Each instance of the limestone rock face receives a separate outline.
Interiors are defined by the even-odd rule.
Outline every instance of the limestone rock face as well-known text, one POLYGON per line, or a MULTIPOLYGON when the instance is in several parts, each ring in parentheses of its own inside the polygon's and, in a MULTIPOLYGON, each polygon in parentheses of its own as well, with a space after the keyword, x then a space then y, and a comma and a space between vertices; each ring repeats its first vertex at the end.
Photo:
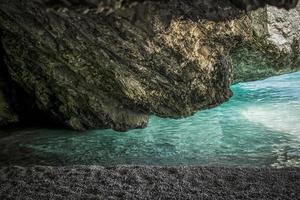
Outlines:
MULTIPOLYGON (((296 8, 289 11, 285 10, 276 9, 275 7, 267 7, 266 9, 268 17, 267 20, 267 32, 268 36, 267 40, 271 43, 278 47, 279 50, 285 53, 292 53, 296 48, 299 49, 300 47, 300 3, 296 8)), ((300 56, 300 54, 297 55, 300 56)))
POLYGON ((1 1, 0 10, 0 24, 3 34, 2 42, 6 55, 6 62, 12 79, 33 96, 39 109, 46 111, 54 118, 73 129, 80 130, 91 128, 112 128, 118 130, 124 130, 146 126, 150 114, 154 114, 164 117, 182 117, 191 115, 198 110, 217 105, 227 100, 232 95, 229 87, 231 82, 230 63, 227 58, 229 50, 235 43, 235 38, 246 38, 249 34, 245 28, 243 17, 236 18, 240 12, 230 8, 231 4, 225 1, 221 6, 212 1, 173 1, 169 3, 150 1, 124 8, 119 8, 109 12, 88 9, 81 7, 74 9, 61 8, 57 9, 46 7, 42 4, 37 4, 30 1, 1 1))
POLYGON ((94 2, 95 7, 73 1, 52 1, 36 0, 32 1, 12 0, 1 0, 0 5, 0 27, 2 34, 1 40, 5 55, 5 63, 11 80, 26 93, 26 98, 21 95, 17 98, 31 99, 22 106, 36 108, 62 124, 76 130, 82 130, 94 128, 111 128, 122 131, 134 128, 141 128, 146 126, 150 115, 154 114, 159 116, 176 118, 189 116, 199 110, 218 105, 230 98, 231 94, 229 87, 233 80, 232 75, 231 58, 232 52, 240 46, 253 42, 253 28, 251 18, 239 10, 228 0, 221 1, 207 0, 140 1, 116 1, 112 4, 94 2))
POLYGON ((233 51, 232 55, 234 70, 234 81, 236 82, 256 80, 295 71, 300 69, 300 4, 298 4, 296 8, 290 10, 280 9, 270 6, 266 6, 265 8, 254 11, 250 14, 251 21, 251 25, 254 34, 250 41, 243 44, 233 51))

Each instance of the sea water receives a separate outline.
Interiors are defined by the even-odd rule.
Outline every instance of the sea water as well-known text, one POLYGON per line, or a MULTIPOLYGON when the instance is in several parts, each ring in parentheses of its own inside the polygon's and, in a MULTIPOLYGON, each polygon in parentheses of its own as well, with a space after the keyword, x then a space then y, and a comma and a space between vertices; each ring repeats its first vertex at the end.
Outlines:
POLYGON ((134 130, 124 133, 116 132, 112 130, 95 130, 83 133, 79 133, 65 130, 31 129, 16 131, 0 139, 0 165, 106 165, 165 165, 169 166, 188 165, 251 167, 300 167, 300 72, 274 77, 261 81, 242 83, 231 86, 234 94, 231 100, 215 108, 198 112, 192 117, 177 120, 171 119, 164 119, 153 116, 147 128, 134 130))

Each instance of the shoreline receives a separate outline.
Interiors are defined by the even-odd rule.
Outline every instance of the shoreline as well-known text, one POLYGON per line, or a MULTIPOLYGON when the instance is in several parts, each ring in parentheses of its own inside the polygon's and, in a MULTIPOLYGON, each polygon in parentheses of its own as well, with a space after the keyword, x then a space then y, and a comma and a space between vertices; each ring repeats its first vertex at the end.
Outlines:
POLYGON ((144 166, 113 166, 109 167, 97 166, 66 166, 62 167, 42 166, 23 167, 19 166, 7 167, 0 167, 0 199, 288 199, 295 200, 300 199, 300 168, 285 168, 281 169, 269 168, 244 168, 222 167, 194 166, 166 167, 144 166))

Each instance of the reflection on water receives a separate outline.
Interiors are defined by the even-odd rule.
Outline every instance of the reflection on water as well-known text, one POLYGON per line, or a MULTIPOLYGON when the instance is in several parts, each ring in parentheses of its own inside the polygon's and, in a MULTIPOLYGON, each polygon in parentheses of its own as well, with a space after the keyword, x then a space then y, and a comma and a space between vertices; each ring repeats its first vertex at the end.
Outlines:
POLYGON ((126 133, 120 133, 109 130, 92 131, 85 133, 78 133, 62 130, 29 130, 16 132, 0 139, 0 164, 7 164, 30 165, 36 164, 49 165, 97 164, 104 165, 123 164, 154 165, 217 165, 249 167, 300 167, 300 72, 292 74, 276 77, 261 81, 233 85, 232 90, 236 93, 230 101, 214 109, 202 111, 191 117, 185 119, 175 120, 152 117, 148 128, 141 130, 133 130, 126 133))

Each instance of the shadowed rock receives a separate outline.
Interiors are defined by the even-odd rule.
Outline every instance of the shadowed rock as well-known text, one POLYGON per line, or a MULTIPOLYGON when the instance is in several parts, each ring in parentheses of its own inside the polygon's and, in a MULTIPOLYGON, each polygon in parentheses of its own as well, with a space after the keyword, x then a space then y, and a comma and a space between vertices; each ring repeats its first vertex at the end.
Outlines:
POLYGON ((237 6, 238 8, 243 9, 247 11, 254 10, 264 6, 269 5, 275 6, 279 8, 291 9, 296 7, 298 3, 298 0, 230 0, 233 4, 237 6))
MULTIPOLYGON (((280 8, 290 9, 296 7, 298 0, 230 0, 230 2, 238 7, 238 8, 249 11, 252 10, 268 5, 272 5, 277 7, 280 8)), ((62 5, 66 6, 77 5, 81 5, 96 6, 105 4, 108 5, 108 4, 113 5, 122 5, 135 2, 144 2, 147 0, 35 0, 38 1, 43 2, 48 4, 49 5, 62 5)), ((175 0, 159 0, 161 1, 156 1, 159 2, 171 2, 175 0)))

